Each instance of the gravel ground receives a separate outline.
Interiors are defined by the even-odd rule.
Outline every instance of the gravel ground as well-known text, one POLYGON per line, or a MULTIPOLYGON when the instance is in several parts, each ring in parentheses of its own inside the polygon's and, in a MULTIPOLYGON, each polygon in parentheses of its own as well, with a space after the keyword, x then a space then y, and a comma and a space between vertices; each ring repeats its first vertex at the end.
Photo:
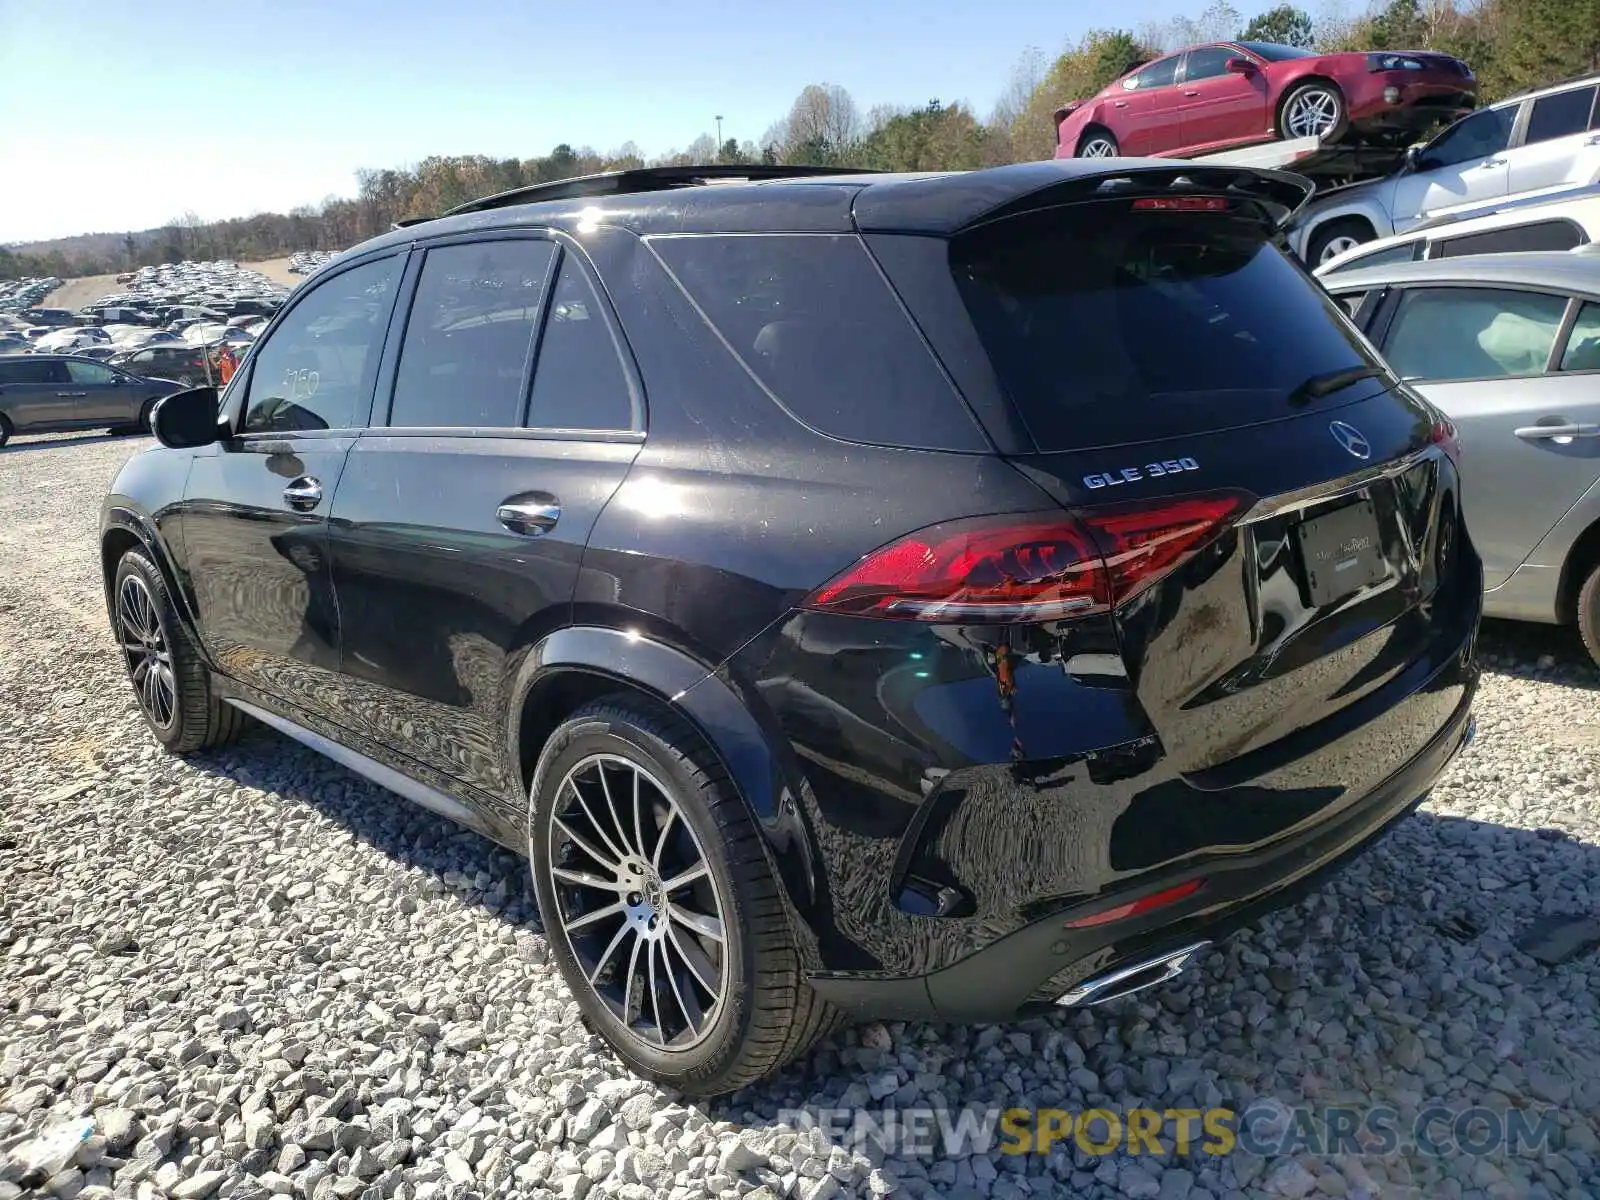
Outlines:
POLYGON ((16 440, 0 464, 0 1001, 0 1200, 17 1195, 223 1197, 703 1196, 1140 1196, 1174 1200, 1245 1195, 1579 1197, 1600 1194, 1600 963, 1593 953, 1550 969, 1517 950, 1513 940, 1538 915, 1600 912, 1599 673, 1582 664, 1576 639, 1560 631, 1490 626, 1478 740, 1418 814, 1328 887, 1218 949, 1193 978, 1117 1006, 997 1027, 865 1026, 843 1032, 777 1079, 714 1105, 690 1104, 631 1079, 584 1028, 549 961, 516 858, 264 731, 225 752, 183 762, 161 754, 138 721, 104 622, 93 533, 100 494, 134 441, 82 437, 16 440), (1282 1130, 1300 1106, 1385 1105, 1405 1130, 1428 1107, 1550 1110, 1556 1129, 1544 1149, 1446 1155, 1276 1143, 1282 1154, 1091 1155, 1063 1141, 1048 1156, 884 1150, 795 1119, 834 1108, 1232 1108, 1282 1130), (41 1131, 76 1137, 89 1135, 42 1166, 41 1131))

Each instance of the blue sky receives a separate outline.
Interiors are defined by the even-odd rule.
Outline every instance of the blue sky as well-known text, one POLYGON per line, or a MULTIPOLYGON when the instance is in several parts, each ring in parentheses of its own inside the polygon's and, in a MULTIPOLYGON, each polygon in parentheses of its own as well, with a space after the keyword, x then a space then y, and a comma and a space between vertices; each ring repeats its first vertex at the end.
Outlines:
MULTIPOLYGON (((158 225, 189 209, 208 219, 277 210, 353 192, 355 169, 408 164, 435 152, 532 157, 563 141, 607 150, 632 139, 647 155, 685 146, 723 117, 724 137, 758 139, 808 82, 835 82, 848 88, 864 112, 874 104, 964 100, 986 116, 1025 47, 1034 44, 1052 56, 1092 27, 1199 14, 1207 0, 1020 0, 991 6, 935 0, 824 0, 778 5, 768 0, 614 0, 613 4, 453 0, 283 0, 234 5, 178 0, 104 0, 65 6, 31 0, 0 0, 0 242, 158 225)), ((1232 0, 1247 17, 1269 4, 1232 0)))

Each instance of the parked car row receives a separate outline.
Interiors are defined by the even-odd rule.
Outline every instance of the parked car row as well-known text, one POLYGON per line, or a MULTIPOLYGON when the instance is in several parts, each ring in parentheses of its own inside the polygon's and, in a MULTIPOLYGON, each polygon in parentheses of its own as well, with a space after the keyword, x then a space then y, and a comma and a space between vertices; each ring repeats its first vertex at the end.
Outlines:
POLYGON ((31 277, 17 280, 0 280, 0 313, 21 311, 32 307, 62 285, 62 280, 55 277, 31 277))
POLYGON ((324 265, 334 257, 334 252, 322 250, 315 251, 299 251, 290 256, 287 270, 295 274, 311 274, 324 265))

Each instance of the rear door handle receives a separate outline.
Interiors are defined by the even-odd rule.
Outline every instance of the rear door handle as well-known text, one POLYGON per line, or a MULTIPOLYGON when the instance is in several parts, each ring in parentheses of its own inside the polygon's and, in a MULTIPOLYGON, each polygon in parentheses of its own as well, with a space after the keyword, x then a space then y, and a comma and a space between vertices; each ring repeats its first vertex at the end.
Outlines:
POLYGON ((1480 167, 1487 168, 1501 166, 1507 164, 1505 159, 1489 158, 1480 163, 1480 167))
POLYGON ((1113 107, 1124 108, 1128 106, 1128 102, 1125 100, 1116 100, 1113 107))
POLYGON ((553 529, 559 520, 562 511, 557 498, 541 493, 526 497, 512 497, 496 508, 496 519, 509 531, 525 536, 536 537, 553 529))
POLYGON ((56 393, 56 396, 62 398, 84 398, 89 394, 85 391, 64 391, 56 393))
POLYGON ((1183 93, 1186 97, 1198 97, 1201 93, 1197 90, 1188 90, 1183 93))
POLYGON ((318 479, 308 476, 301 476, 285 487, 282 495, 286 504, 297 511, 310 511, 318 505, 323 497, 323 487, 318 479))
POLYGON ((1516 437, 1527 440, 1537 440, 1561 438, 1585 438, 1600 437, 1600 424, 1588 423, 1570 423, 1564 424, 1536 425, 1518 428, 1514 432, 1516 437))

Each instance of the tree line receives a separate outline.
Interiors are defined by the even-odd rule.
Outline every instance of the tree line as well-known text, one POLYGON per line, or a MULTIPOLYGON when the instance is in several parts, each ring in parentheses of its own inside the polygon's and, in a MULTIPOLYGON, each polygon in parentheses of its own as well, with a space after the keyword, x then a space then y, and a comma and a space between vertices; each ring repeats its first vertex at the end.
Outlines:
POLYGON ((683 149, 647 159, 632 142, 607 153, 561 143, 546 155, 526 159, 435 155, 411 166, 356 171, 357 195, 278 212, 209 222, 190 212, 153 231, 88 236, 11 249, 0 247, 0 278, 104 273, 185 258, 265 259, 307 249, 342 249, 408 218, 433 215, 486 194, 589 173, 643 166, 754 163, 854 166, 907 171, 968 169, 1051 157, 1056 145, 1054 110, 1066 101, 1091 95, 1138 62, 1190 43, 1236 38, 1277 42, 1324 50, 1432 49, 1454 54, 1473 66, 1484 102, 1557 79, 1600 69, 1600 0, 1382 0, 1354 17, 1336 0, 1315 15, 1288 3, 1246 21, 1228 0, 1214 0, 1196 15, 1130 29, 1094 29, 1053 59, 1034 47, 1022 52, 994 109, 982 119, 968 104, 934 99, 916 106, 881 106, 862 112, 846 88, 830 83, 809 84, 758 141, 700 137, 683 149))

